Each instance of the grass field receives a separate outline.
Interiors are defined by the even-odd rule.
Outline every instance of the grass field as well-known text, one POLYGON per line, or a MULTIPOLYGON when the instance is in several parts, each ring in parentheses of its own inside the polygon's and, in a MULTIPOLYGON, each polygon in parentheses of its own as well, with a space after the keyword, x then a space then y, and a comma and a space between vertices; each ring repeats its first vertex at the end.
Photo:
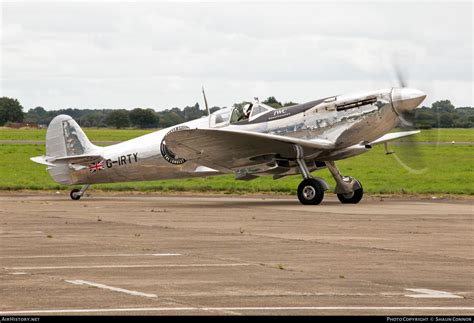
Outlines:
MULTIPOLYGON (((98 128, 82 128, 91 141, 123 141, 147 134, 157 130, 158 129, 120 129, 98 128)), ((46 129, 30 129, 26 128, 20 129, 15 129, 3 127, 0 127, 0 140, 45 140, 46 134, 46 129)))
MULTIPOLYGON (((450 128, 445 129, 436 129, 422 130, 419 134, 402 139, 399 141, 411 140, 415 141, 428 142, 453 142, 451 141, 460 142, 474 142, 474 129, 450 128)), ((398 129, 395 131, 404 131, 398 129)))
MULTIPOLYGON (((388 193, 459 194, 474 195, 474 189, 474 152, 473 145, 422 145, 418 148, 428 169, 422 174, 413 174, 404 169, 396 160, 394 155, 384 155, 383 147, 378 146, 368 153, 346 160, 338 162, 341 172, 346 175, 354 176, 362 182, 365 191, 371 193, 388 193)), ((300 176, 293 176, 274 181, 269 177, 261 178, 248 182, 236 181, 229 175, 206 178, 178 180, 108 184, 94 185, 96 189, 110 190, 163 191, 181 191, 185 190, 196 191, 244 192, 282 192, 294 194, 297 186, 301 180, 300 176)), ((0 145, 0 189, 7 190, 30 189, 70 189, 70 187, 57 185, 50 177, 44 166, 36 164, 30 161, 30 157, 44 154, 44 145, 0 145)), ((333 187, 334 181, 326 169, 313 174, 322 177, 333 187)))
MULTIPOLYGON (((415 141, 434 142, 450 142, 454 141, 459 142, 474 142, 474 129, 455 129, 438 129, 422 130, 421 133, 409 138, 415 141)), ((156 129, 120 129, 98 128, 83 128, 84 131, 91 141, 122 141, 134 138, 158 130, 156 129)), ((0 127, 0 140, 45 140, 46 133, 46 129, 13 129, 4 127, 0 127)))

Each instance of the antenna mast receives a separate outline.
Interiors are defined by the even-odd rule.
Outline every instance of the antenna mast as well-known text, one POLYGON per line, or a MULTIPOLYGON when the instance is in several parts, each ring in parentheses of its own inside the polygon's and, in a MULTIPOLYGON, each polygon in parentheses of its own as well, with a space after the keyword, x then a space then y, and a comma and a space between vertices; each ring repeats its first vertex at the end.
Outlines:
POLYGON ((202 87, 202 91, 204 99, 205 106, 208 114, 209 122, 209 128, 211 128, 211 116, 206 97, 203 85, 202 87))

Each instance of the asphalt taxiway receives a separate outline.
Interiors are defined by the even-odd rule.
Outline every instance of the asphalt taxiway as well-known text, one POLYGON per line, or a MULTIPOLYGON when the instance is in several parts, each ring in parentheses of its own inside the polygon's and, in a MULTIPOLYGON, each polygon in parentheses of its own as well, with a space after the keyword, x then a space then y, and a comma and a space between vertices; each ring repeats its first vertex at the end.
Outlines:
POLYGON ((208 195, 204 196, 148 194, 144 195, 99 193, 91 190, 91 196, 72 202, 66 193, 2 192, 0 198, 0 315, 129 314, 203 314, 338 315, 359 314, 402 315, 470 315, 474 314, 474 215, 473 200, 440 200, 367 197, 359 205, 341 205, 331 194, 318 206, 303 206, 293 197, 208 195))

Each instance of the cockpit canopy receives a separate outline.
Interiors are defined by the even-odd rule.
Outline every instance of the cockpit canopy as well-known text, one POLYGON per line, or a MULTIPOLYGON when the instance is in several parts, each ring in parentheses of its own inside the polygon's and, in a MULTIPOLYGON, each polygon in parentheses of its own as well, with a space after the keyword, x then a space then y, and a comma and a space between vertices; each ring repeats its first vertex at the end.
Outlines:
POLYGON ((238 105, 232 110, 232 114, 230 120, 230 124, 242 124, 249 121, 253 120, 259 116, 264 114, 274 109, 273 108, 262 103, 256 102, 252 103, 248 103, 244 105, 238 105))
POLYGON ((219 110, 215 112, 211 115, 211 127, 221 127, 226 126, 230 124, 245 124, 270 111, 275 109, 259 102, 254 102, 252 103, 240 104, 232 108, 227 108, 219 110))

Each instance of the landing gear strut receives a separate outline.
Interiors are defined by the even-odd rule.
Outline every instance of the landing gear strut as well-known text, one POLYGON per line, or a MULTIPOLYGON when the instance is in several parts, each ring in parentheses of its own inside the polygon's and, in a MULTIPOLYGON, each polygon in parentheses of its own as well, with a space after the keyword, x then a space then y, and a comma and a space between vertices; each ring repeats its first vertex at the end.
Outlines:
POLYGON ((320 204, 324 197, 324 192, 328 189, 328 185, 323 179, 319 178, 313 178, 310 173, 306 164, 303 158, 303 148, 298 145, 294 146, 297 156, 296 161, 299 171, 303 177, 303 181, 298 185, 297 195, 300 202, 305 205, 316 205, 320 204))
POLYGON ((72 189, 70 193, 70 196, 72 200, 78 200, 83 196, 85 192, 90 186, 90 184, 86 184, 85 186, 84 184, 80 190, 75 188, 76 189, 72 189))
POLYGON ((356 179, 352 177, 346 176, 341 175, 334 162, 325 162, 326 165, 336 182, 336 187, 335 192, 337 195, 340 202, 344 204, 356 204, 360 202, 363 196, 363 188, 360 182, 356 179))

